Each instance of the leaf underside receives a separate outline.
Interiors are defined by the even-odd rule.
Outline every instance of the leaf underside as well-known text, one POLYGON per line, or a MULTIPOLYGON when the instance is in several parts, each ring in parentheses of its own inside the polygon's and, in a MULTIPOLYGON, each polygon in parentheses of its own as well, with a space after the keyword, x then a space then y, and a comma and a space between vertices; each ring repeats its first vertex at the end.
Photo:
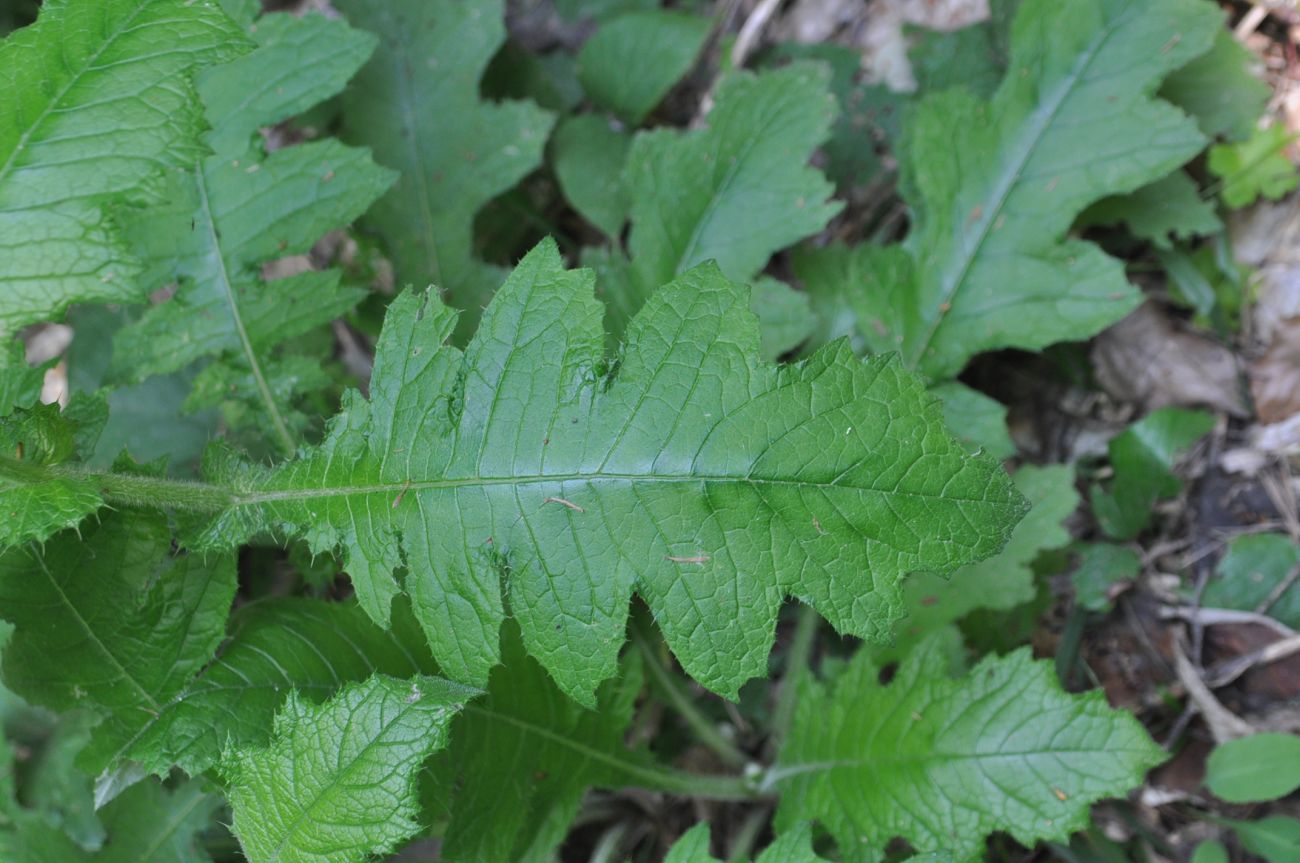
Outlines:
POLYGON ((523 260, 489 307, 477 334, 464 353, 446 345, 456 317, 431 294, 406 293, 393 302, 379 343, 369 403, 352 394, 320 447, 273 471, 228 466, 218 479, 235 489, 234 504, 209 527, 203 542, 224 547, 267 529, 303 535, 320 552, 341 547, 362 607, 384 624, 392 598, 404 587, 444 674, 480 686, 498 659, 497 633, 509 607, 531 652, 569 694, 590 705, 595 685, 614 674, 632 592, 647 601, 684 668, 705 685, 732 697, 745 679, 764 673, 778 607, 787 595, 811 603, 842 632, 882 639, 901 612, 899 581, 908 571, 947 571, 996 552, 1024 504, 994 461, 968 455, 945 433, 939 411, 914 377, 887 358, 859 361, 838 343, 799 365, 777 367, 758 360, 758 331, 744 290, 704 265, 657 292, 633 323, 615 374, 605 373, 601 316, 589 271, 565 271, 555 245, 546 242, 523 260))
MULTIPOLYGON (((358 218, 393 182, 395 174, 375 164, 366 151, 326 139, 268 151, 258 130, 288 119, 337 93, 374 50, 375 38, 318 15, 272 14, 257 20, 255 50, 230 63, 203 71, 196 80, 211 128, 202 138, 208 152, 196 153, 187 170, 170 173, 160 185, 166 202, 132 216, 126 230, 144 270, 138 279, 148 293, 177 282, 176 292, 115 334, 114 363, 116 377, 127 380, 176 371, 208 356, 221 359, 201 372, 201 382, 221 378, 221 396, 242 392, 257 407, 254 416, 286 454, 293 452, 294 431, 307 421, 291 414, 289 396, 305 388, 300 364, 275 352, 280 344, 346 313, 366 292, 340 283, 340 272, 297 265, 295 274, 269 281, 261 276, 264 264, 307 254, 323 233, 358 218)), ((319 363, 314 357, 309 364, 319 374, 319 363)))

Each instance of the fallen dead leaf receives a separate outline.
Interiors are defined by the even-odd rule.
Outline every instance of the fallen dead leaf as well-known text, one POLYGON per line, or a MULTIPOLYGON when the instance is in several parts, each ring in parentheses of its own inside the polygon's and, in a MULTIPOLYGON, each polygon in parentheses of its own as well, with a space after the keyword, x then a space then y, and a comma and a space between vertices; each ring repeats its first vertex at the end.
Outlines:
POLYGON ((1270 343, 1274 331, 1283 321, 1300 316, 1300 195, 1293 194, 1278 202, 1263 201, 1230 215, 1228 223, 1234 255, 1239 262, 1256 270, 1255 283, 1256 295, 1251 318, 1255 342, 1262 346, 1270 343))
POLYGON ((805 44, 826 41, 841 27, 851 22, 864 11, 861 0, 795 0, 772 29, 773 39, 777 41, 792 41, 805 44))
POLYGON ((1158 304, 1147 302, 1127 318, 1104 332, 1095 342, 1092 357, 1098 381, 1111 396, 1119 400, 1136 403, 1147 411, 1169 406, 1206 406, 1238 416, 1249 415, 1242 394, 1237 357, 1233 352, 1207 336, 1182 329, 1158 304))
POLYGON ((1274 330, 1272 340, 1265 354, 1252 364, 1250 370, 1250 386, 1257 413, 1262 422, 1268 424, 1280 422, 1300 413, 1300 317, 1293 317, 1281 322, 1274 330))

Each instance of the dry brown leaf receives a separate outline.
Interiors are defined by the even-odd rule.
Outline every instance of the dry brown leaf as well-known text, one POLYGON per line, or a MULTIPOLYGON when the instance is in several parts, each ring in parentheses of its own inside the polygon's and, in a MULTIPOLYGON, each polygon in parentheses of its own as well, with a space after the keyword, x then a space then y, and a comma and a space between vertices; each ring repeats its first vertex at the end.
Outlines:
POLYGON ((1262 346, 1270 342, 1275 328, 1283 321, 1300 315, 1300 195, 1293 194, 1278 202, 1263 201, 1229 215, 1228 224, 1234 255, 1239 262, 1256 270, 1256 298, 1252 311, 1253 338, 1262 346))
POLYGON ((863 12, 861 0, 795 0, 773 28, 773 38, 777 41, 792 41, 806 44, 826 41, 832 37, 839 28, 851 22, 863 12))
POLYGON ((1182 330, 1159 305, 1148 302, 1124 320, 1102 333, 1095 342, 1092 357, 1098 381, 1111 396, 1122 401, 1137 403, 1146 411, 1168 406, 1206 406, 1238 416, 1249 415, 1242 396, 1237 357, 1233 352, 1205 335, 1182 330))
POLYGON ((1279 323, 1274 330, 1272 341, 1266 353, 1252 364, 1250 370, 1250 386, 1257 413, 1261 421, 1267 424, 1276 423, 1300 413, 1300 317, 1292 317, 1279 323))

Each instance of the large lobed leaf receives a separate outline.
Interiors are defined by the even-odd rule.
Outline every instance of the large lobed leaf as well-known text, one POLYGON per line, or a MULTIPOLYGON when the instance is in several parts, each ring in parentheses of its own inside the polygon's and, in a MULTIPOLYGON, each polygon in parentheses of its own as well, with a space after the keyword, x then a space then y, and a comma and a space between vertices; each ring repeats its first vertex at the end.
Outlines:
POLYGON ((378 347, 369 403, 351 394, 322 446, 273 471, 226 466, 231 501, 201 541, 224 547, 267 528, 305 536, 318 551, 342 547, 362 607, 386 623, 400 566, 407 566, 405 588, 444 674, 481 686, 498 658, 498 632, 508 604, 529 649, 565 691, 590 705, 596 684, 614 674, 632 591, 644 597, 685 669, 705 685, 732 697, 746 678, 764 674, 778 607, 788 594, 812 604, 841 631, 879 640, 902 613, 898 582, 908 571, 948 571, 996 552, 1025 505, 996 462, 968 455, 946 433, 937 405, 891 357, 859 361, 838 343, 799 365, 779 367, 758 361, 758 330, 745 291, 706 264, 658 291, 633 322, 616 372, 604 373, 602 315, 588 271, 565 271, 556 246, 548 241, 527 256, 499 291, 465 353, 446 345, 456 315, 430 294, 406 293, 393 302, 378 347))
POLYGON ((1130 714, 1108 708, 1100 691, 1078 696, 1061 692, 1050 663, 1033 661, 1027 647, 1003 657, 989 656, 960 678, 948 677, 948 660, 939 639, 923 643, 903 661, 891 683, 880 683, 881 671, 868 651, 861 651, 832 685, 812 684, 799 700, 792 731, 772 775, 781 793, 778 824, 819 819, 837 839, 847 860, 875 860, 892 838, 902 837, 918 852, 951 852, 956 860, 975 859, 989 833, 1004 830, 1028 846, 1041 839, 1059 839, 1087 825, 1091 802, 1124 793, 1141 781, 1144 772, 1167 757, 1130 714))
POLYGON ((1209 49, 1221 23, 1219 10, 1201 0, 1084 0, 1062 4, 1047 0, 1026 0, 1014 21, 1009 71, 992 99, 985 103, 960 87, 923 98, 909 120, 900 155, 905 195, 913 209, 912 229, 902 247, 859 246, 838 290, 848 293, 862 337, 873 351, 900 351, 906 364, 938 379, 955 375, 977 352, 1004 347, 1034 348, 1093 334, 1132 311, 1140 296, 1125 278, 1122 265, 1089 243, 1065 237, 1073 221, 1086 206, 1104 197, 1130 192, 1165 175, 1199 152, 1206 140, 1190 117, 1151 96, 1167 74, 1209 49))
POLYGON ((503 0, 342 0, 334 5, 355 25, 379 36, 380 48, 342 97, 345 139, 370 146, 379 162, 402 173, 398 182, 369 212, 362 223, 380 234, 386 243, 398 285, 436 286, 445 291, 450 303, 465 312, 463 334, 467 334, 500 278, 500 270, 475 258, 471 236, 475 214, 494 197, 506 191, 540 164, 542 150, 555 118, 529 102, 486 103, 479 95, 479 82, 488 63, 505 40, 503 0))
MULTIPOLYGON (((829 200, 833 186, 808 162, 816 148, 826 140, 835 112, 835 100, 827 90, 827 73, 814 64, 797 63, 756 76, 736 70, 725 75, 717 88, 716 103, 703 128, 690 131, 659 129, 639 134, 631 146, 623 176, 630 207, 629 260, 615 253, 602 268, 602 291, 609 305, 609 329, 619 335, 655 289, 699 264, 712 259, 729 279, 753 283, 774 253, 822 229, 841 206, 829 200)), ((806 308, 790 308, 779 311, 808 323, 795 339, 778 340, 769 357, 799 344, 811 323, 806 308)), ((786 285, 764 279, 768 293, 793 295, 786 285)), ((754 310, 764 319, 772 303, 754 303, 754 310)))
POLYGON ((351 863, 389 852, 419 830, 415 781, 420 766, 430 753, 446 745, 449 722, 475 692, 439 679, 418 676, 406 681, 379 675, 349 686, 323 705, 314 705, 293 695, 276 716, 272 743, 264 748, 242 748, 231 751, 223 762, 233 814, 233 828, 250 863, 351 863))
POLYGON ((311 270, 268 282, 260 276, 263 263, 308 252, 321 235, 358 217, 392 184, 396 174, 374 164, 367 152, 329 139, 282 148, 268 154, 258 131, 297 114, 338 92, 375 49, 374 37, 318 15, 298 16, 265 15, 254 29, 257 49, 229 64, 206 70, 196 80, 212 128, 203 138, 211 153, 195 156, 185 172, 175 172, 166 179, 166 205, 151 208, 131 221, 130 236, 146 268, 140 279, 150 291, 178 281, 176 294, 116 333, 113 363, 119 375, 131 380, 184 368, 198 359, 216 355, 224 360, 202 371, 201 379, 221 378, 223 392, 246 390, 262 424, 286 454, 294 450, 294 419, 287 402, 302 382, 301 366, 273 352, 280 344, 349 310, 366 292, 341 285, 338 270, 311 270))
POLYGON ((198 135, 203 123, 188 76, 193 70, 234 57, 247 42, 214 0, 49 0, 35 24, 13 33, 0 46, 0 335, 11 334, 23 325, 58 315, 72 302, 123 302, 144 299, 133 277, 139 269, 111 211, 139 191, 160 169, 182 165, 199 153, 198 135))

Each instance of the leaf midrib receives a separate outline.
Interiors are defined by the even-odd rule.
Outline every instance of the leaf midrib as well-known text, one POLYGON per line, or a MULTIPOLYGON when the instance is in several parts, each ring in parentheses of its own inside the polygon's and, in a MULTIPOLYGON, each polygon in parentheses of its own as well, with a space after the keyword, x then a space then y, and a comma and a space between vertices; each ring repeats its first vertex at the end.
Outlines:
POLYGON ((215 264, 217 280, 231 317, 242 351, 249 366, 260 397, 274 428, 277 441, 286 455, 293 454, 295 447, 294 441, 276 404, 244 324, 222 249, 221 240, 216 227, 215 214, 212 210, 203 160, 198 160, 193 172, 208 235, 207 240, 210 249, 209 256, 215 264))
POLYGON ((271 490, 232 495, 232 507, 249 506, 282 501, 305 500, 438 489, 539 485, 572 482, 657 483, 667 485, 704 483, 723 484, 729 483, 760 487, 790 487, 873 492, 901 497, 971 503, 1000 503, 995 499, 957 496, 944 492, 931 494, 843 484, 832 481, 786 480, 729 475, 692 474, 670 475, 610 473, 565 473, 551 474, 455 478, 421 481, 386 482, 360 486, 340 486, 317 488, 271 490))
POLYGON ((899 756, 874 752, 862 758, 830 759, 777 766, 766 782, 776 783, 798 775, 844 769, 854 769, 866 767, 899 767, 927 765, 936 762, 956 762, 994 760, 1009 758, 1026 758, 1035 756, 1080 755, 1093 755, 1119 753, 1130 754, 1142 754, 1151 750, 1141 747, 1108 747, 1039 749, 989 752, 954 752, 933 751, 917 756, 899 756))

